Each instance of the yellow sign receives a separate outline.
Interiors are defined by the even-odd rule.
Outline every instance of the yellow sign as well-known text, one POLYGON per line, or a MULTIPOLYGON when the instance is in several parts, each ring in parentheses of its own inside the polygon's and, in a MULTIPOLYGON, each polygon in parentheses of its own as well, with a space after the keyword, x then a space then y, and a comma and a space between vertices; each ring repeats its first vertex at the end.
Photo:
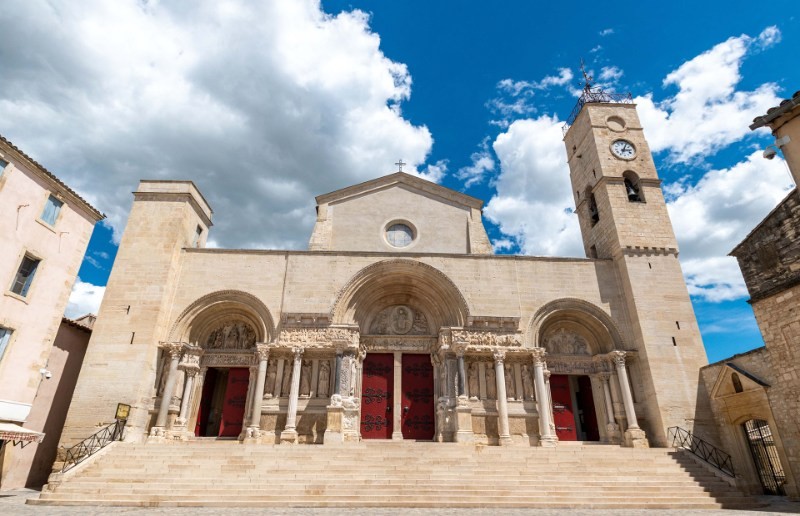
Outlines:
POLYGON ((130 410, 131 406, 126 404, 119 403, 117 407, 115 418, 119 420, 127 420, 130 410))

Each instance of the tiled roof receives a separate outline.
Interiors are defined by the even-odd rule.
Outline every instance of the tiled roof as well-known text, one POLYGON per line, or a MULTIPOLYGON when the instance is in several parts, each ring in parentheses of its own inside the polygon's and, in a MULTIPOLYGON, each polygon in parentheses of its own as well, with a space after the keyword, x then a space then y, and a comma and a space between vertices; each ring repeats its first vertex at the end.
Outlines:
POLYGON ((768 109, 766 114, 755 118, 750 126, 751 131, 768 124, 782 115, 790 111, 796 106, 800 105, 800 89, 793 94, 792 98, 783 100, 779 105, 768 109))
POLYGON ((73 190, 56 176, 40 164, 17 147, 2 135, 0 135, 0 142, 5 144, 25 160, 35 167, 39 171, 64 189, 78 201, 81 203, 99 220, 105 219, 105 215, 95 208, 73 190))

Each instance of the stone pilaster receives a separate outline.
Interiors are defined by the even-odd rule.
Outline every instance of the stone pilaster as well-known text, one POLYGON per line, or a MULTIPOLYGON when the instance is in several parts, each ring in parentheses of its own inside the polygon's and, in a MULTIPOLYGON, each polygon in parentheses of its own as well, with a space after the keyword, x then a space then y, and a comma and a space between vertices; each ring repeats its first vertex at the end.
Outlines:
POLYGON ((466 391, 466 371, 464 353, 464 348, 456 349, 457 362, 458 364, 458 394, 457 403, 455 409, 455 425, 456 423, 455 442, 471 444, 474 440, 474 434, 472 424, 472 412, 466 391))
POLYGON ((505 379, 505 369, 504 365, 505 355, 503 351, 498 350, 493 353, 495 366, 498 416, 499 444, 503 446, 511 444, 508 415, 508 406, 505 379))
POLYGON ((546 364, 544 360, 546 353, 543 348, 534 348, 532 353, 534 368, 534 380, 535 394, 539 416, 540 434, 539 444, 543 447, 551 447, 555 446, 558 440, 555 430, 550 394, 547 385, 545 371, 546 364))
POLYGON ((294 355, 288 406, 285 427, 280 436, 281 443, 287 443, 296 444, 298 441, 298 435, 296 429, 297 406, 298 404, 300 379, 303 349, 298 347, 292 350, 294 355))
POLYGON ((602 384, 604 399, 604 403, 606 414, 606 432, 609 442, 616 444, 620 443, 620 432, 619 427, 615 421, 612 395, 611 397, 610 379, 611 375, 607 373, 599 374, 599 378, 602 384))
POLYGON ((626 447, 650 447, 644 432, 639 428, 635 412, 632 394, 630 388, 625 363, 627 354, 623 351, 613 351, 610 355, 614 362, 619 382, 623 400, 627 422, 627 428, 624 435, 624 442, 626 447))
POLYGON ((166 427, 169 408, 175 389, 178 376, 178 367, 183 348, 183 343, 166 343, 161 346, 170 359, 168 372, 155 425, 150 429, 150 437, 157 440, 165 438, 166 427))
POLYGON ((258 370, 250 404, 251 411, 249 424, 246 433, 245 440, 257 440, 261 437, 260 426, 262 406, 269 354, 269 347, 265 344, 257 344, 255 353, 258 363, 258 370))

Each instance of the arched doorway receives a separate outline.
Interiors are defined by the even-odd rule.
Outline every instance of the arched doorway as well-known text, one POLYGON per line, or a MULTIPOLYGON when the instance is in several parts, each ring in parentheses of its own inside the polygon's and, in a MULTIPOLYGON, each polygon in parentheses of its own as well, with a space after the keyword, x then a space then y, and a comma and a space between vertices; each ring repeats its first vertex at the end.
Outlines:
POLYGON ((452 281, 440 271, 426 264, 410 260, 392 259, 376 263, 362 270, 342 289, 332 311, 332 319, 335 324, 358 325, 362 360, 359 386, 356 395, 361 397, 360 433, 362 438, 432 440, 437 430, 437 401, 444 397, 454 398, 454 393, 448 391, 447 378, 453 377, 455 360, 432 355, 441 329, 466 324, 468 313, 466 301, 452 281))
POLYGON ((779 458, 772 431, 767 421, 759 419, 750 419, 742 424, 742 428, 749 447, 756 471, 765 494, 772 495, 785 495, 784 485, 786 477, 779 458))

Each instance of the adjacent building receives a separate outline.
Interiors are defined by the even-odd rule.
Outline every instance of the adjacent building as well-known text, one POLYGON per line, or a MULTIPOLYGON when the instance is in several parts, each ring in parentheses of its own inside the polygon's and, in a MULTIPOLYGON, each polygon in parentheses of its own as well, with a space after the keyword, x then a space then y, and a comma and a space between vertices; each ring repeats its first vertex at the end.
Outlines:
MULTIPOLYGON (((800 234, 800 195, 795 187, 730 254, 738 259, 750 297, 750 301, 766 347, 731 357, 703 368, 702 376, 710 396, 723 447, 733 456, 745 487, 753 493, 785 494, 798 498, 800 493, 800 234)), ((750 128, 770 127, 777 140, 767 150, 764 157, 773 158, 778 148, 782 151, 796 185, 800 177, 800 91, 755 120, 750 128)))
POLYGON ((42 428, 30 428, 29 414, 42 382, 59 382, 49 367, 48 359, 75 279, 95 224, 104 216, 50 172, 0 135, 0 292, 0 425, 0 439, 3 445, 0 455, 0 487, 12 487, 5 482, 9 470, 15 462, 14 455, 25 442, 42 440, 42 428))

